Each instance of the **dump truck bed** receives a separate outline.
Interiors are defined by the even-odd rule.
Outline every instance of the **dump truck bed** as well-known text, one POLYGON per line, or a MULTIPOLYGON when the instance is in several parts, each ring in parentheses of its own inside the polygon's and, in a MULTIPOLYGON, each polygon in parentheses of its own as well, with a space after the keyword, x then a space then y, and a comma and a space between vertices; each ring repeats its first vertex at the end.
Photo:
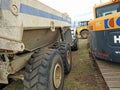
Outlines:
POLYGON ((40 46, 42 47, 48 44, 52 43, 58 39, 59 37, 57 29, 63 27, 70 27, 70 18, 59 12, 43 4, 36 0, 0 0, 0 47, 1 45, 0 49, 7 50, 17 51, 30 50, 34 50, 34 49, 39 47, 40 46), (53 31, 55 32, 52 32, 53 31))

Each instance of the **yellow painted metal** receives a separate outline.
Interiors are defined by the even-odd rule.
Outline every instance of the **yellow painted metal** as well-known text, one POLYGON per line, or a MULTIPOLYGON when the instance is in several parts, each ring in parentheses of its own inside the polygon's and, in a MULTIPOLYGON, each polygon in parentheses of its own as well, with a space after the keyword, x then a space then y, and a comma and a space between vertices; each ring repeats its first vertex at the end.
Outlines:
POLYGON ((90 21, 81 21, 79 22, 83 23, 83 25, 78 25, 77 29, 76 27, 76 32, 79 37, 81 33, 81 32, 85 30, 89 31, 88 30, 88 22, 90 21), (85 23, 86 24, 84 24, 84 23, 85 23))
MULTIPOLYGON (((88 26, 90 31, 97 31, 104 30, 108 30, 116 28, 116 29, 119 28, 120 28, 119 24, 118 26, 117 24, 117 21, 119 17, 120 13, 120 12, 117 12, 113 14, 111 14, 97 18, 96 15, 96 11, 95 13, 96 8, 102 7, 105 6, 114 4, 116 2, 110 2, 112 1, 98 5, 94 7, 94 20, 92 20, 89 22, 89 26, 88 26), (103 21, 107 20, 108 18, 108 23, 107 24, 109 28, 105 28, 105 22, 103 21)), ((120 2, 119 0, 118 3, 120 2)))
POLYGON ((88 34, 87 36, 87 33, 82 33, 82 36, 85 38, 87 38, 88 34))

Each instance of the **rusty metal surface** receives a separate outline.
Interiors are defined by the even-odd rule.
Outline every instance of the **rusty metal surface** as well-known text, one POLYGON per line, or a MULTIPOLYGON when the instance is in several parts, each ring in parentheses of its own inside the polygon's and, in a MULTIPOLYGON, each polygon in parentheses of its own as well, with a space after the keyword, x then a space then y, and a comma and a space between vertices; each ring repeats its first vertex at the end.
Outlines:
POLYGON ((34 52, 30 52, 30 53, 23 54, 18 56, 17 55, 13 58, 15 59, 11 61, 8 67, 8 70, 6 70, 10 73, 8 74, 14 74, 23 68, 24 68, 24 67, 33 53, 34 52))
POLYGON ((108 62, 100 60, 96 60, 97 63, 103 77, 109 89, 110 90, 120 90, 120 64, 116 63, 108 62))
POLYGON ((46 30, 42 29, 40 30, 25 30, 23 34, 23 40, 22 40, 25 45, 25 49, 29 51, 35 50, 35 49, 47 46, 51 44, 56 42, 59 38, 60 37, 60 33, 59 30, 55 30, 53 33, 50 29, 44 29, 46 30))

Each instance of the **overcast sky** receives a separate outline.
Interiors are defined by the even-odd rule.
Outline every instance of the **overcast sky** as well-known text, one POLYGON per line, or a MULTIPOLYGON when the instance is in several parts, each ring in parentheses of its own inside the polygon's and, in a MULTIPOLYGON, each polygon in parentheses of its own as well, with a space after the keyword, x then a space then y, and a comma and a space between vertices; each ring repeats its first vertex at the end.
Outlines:
POLYGON ((98 4, 102 1, 102 2, 106 2, 110 0, 39 0, 41 2, 59 11, 63 13, 66 12, 67 12, 72 19, 77 20, 75 19, 84 20, 92 19, 93 17, 92 10, 93 12, 93 6, 96 4, 98 4))

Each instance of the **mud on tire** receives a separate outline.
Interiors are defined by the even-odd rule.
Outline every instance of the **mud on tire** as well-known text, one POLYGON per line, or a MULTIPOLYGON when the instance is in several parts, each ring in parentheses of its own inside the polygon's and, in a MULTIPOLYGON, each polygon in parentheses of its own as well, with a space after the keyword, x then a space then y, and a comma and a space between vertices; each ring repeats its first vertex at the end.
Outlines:
POLYGON ((69 44, 64 43, 60 43, 58 49, 61 55, 63 62, 64 68, 64 72, 66 75, 70 73, 72 66, 72 57, 71 48, 69 44))
POLYGON ((37 52, 32 55, 26 67, 25 66, 24 81, 24 90, 63 90, 64 78, 64 70, 63 63, 61 57, 58 52, 58 50, 55 50, 52 49, 44 51, 44 53, 37 52))

